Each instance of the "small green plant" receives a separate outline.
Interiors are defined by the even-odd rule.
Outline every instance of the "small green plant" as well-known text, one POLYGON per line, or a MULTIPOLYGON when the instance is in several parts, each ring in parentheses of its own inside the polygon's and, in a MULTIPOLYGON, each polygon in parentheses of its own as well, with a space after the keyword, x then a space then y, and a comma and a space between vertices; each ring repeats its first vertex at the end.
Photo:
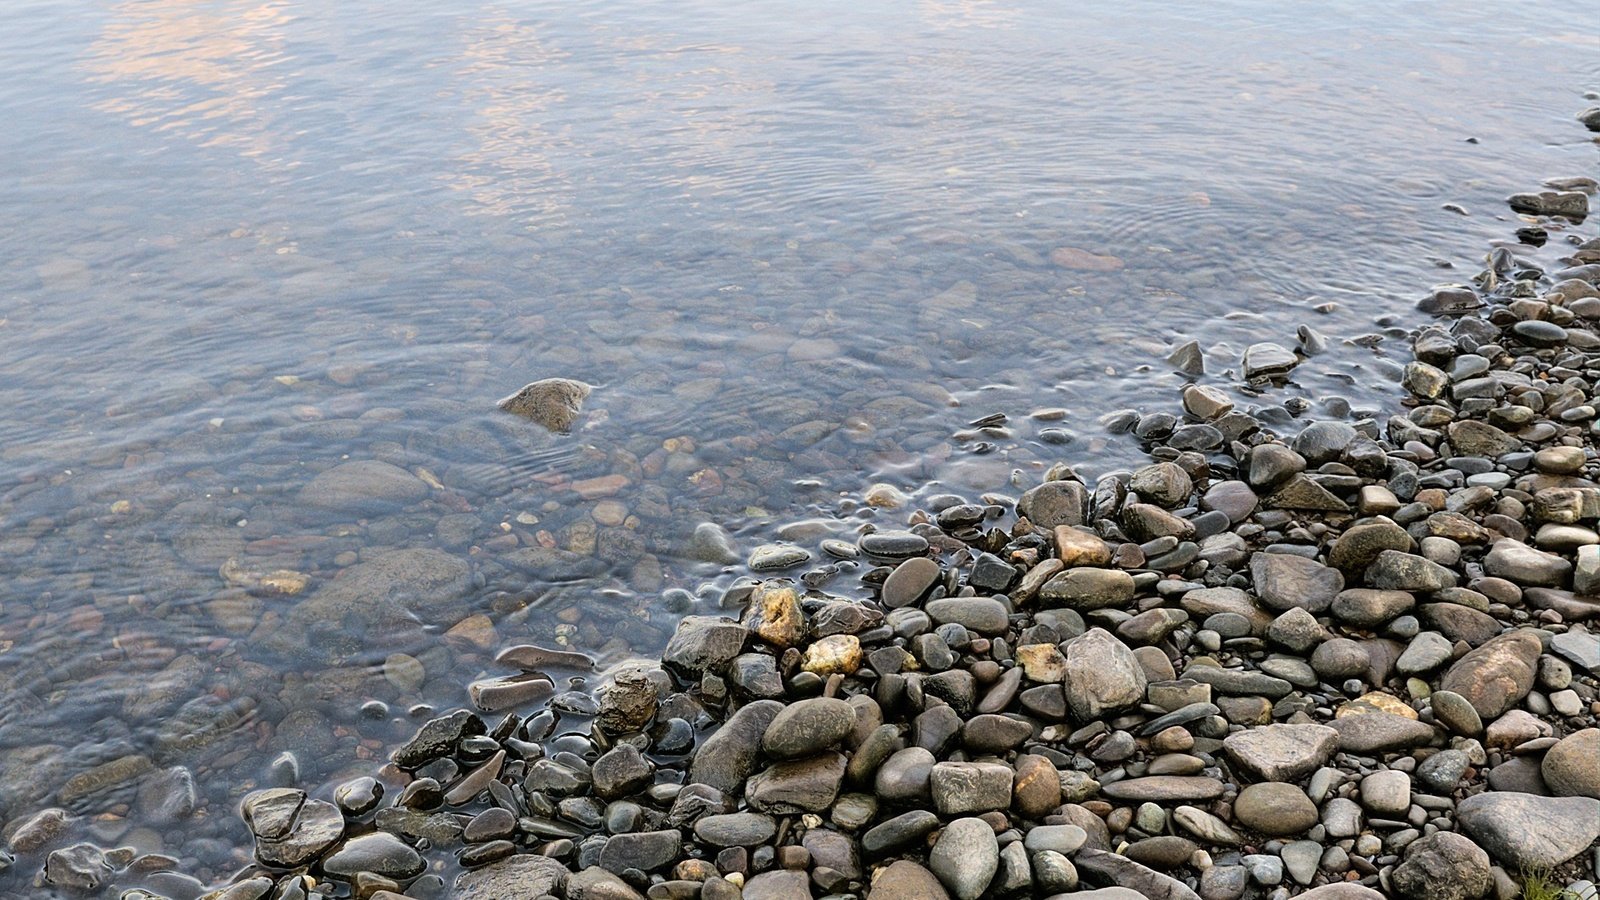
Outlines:
POLYGON ((1523 870, 1521 878, 1522 896, 1523 900, 1576 900, 1575 896, 1565 888, 1558 885, 1552 878, 1552 873, 1550 869, 1523 870))

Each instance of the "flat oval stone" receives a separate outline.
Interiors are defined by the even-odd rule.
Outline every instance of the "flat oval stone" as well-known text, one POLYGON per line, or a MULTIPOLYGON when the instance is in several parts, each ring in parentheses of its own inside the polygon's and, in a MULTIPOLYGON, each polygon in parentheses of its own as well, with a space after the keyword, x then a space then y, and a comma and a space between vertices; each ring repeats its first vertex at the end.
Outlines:
POLYGON ((1147 776, 1119 781, 1104 785, 1100 792, 1111 799, 1134 801, 1152 801, 1156 802, 1175 801, 1210 800, 1222 796, 1226 787, 1218 779, 1193 776, 1147 776))
POLYGON ((926 538, 908 531, 886 531, 864 535, 858 540, 858 545, 862 552, 873 557, 892 559, 901 559, 920 555, 928 550, 929 544, 926 538))
POLYGON ((753 813, 733 813, 707 816, 698 820, 694 826, 695 835, 702 841, 719 847, 754 846, 764 843, 776 833, 776 822, 769 816, 753 813))
POLYGON ((756 547, 748 560, 747 566, 754 571, 777 571, 801 565, 811 560, 811 554, 805 549, 789 545, 768 544, 756 547))
POLYGON ((1003 634, 1009 625, 1007 608, 1000 601, 991 598, 973 597, 949 597, 930 601, 924 609, 937 625, 955 623, 980 634, 989 635, 1003 634))
POLYGON ((425 868, 424 861, 415 850, 387 832, 376 832, 351 839, 323 862, 322 867, 330 875, 351 879, 364 872, 402 881, 419 875, 425 868))
POLYGON ((890 574, 883 584, 880 594, 883 604, 890 609, 908 606, 914 603, 940 578, 941 572, 939 565, 933 560, 923 557, 914 557, 901 562, 890 574))

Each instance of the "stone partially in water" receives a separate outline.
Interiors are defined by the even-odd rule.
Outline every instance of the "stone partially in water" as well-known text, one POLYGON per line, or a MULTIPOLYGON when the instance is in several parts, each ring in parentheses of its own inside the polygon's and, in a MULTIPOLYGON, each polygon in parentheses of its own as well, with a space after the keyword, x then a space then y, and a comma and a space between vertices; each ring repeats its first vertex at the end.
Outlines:
POLYGON ((304 800, 304 795, 296 790, 303 802, 291 815, 288 811, 295 798, 269 790, 247 797, 244 802, 245 817, 257 839, 256 850, 257 858, 265 865, 277 868, 290 869, 305 865, 324 853, 337 842, 344 832, 344 815, 334 804, 319 800, 304 800), (286 831, 284 827, 285 820, 290 820, 286 831))
POLYGON ((43 876, 46 884, 86 892, 97 891, 113 873, 112 866, 101 849, 89 843, 82 843, 54 851, 46 859, 43 876))
POLYGON ((563 433, 569 431, 581 412, 583 403, 592 391, 591 386, 581 381, 563 378, 548 378, 528 384, 518 391, 496 403, 498 408, 536 423, 553 432, 563 433))

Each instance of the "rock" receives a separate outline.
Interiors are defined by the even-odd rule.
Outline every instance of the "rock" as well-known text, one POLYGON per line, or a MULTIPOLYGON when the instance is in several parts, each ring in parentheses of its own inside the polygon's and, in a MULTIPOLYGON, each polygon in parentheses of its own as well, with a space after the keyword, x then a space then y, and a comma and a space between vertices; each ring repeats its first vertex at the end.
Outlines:
MULTIPOLYGON (((1269 628, 1267 638, 1297 653, 1306 653, 1326 638, 1327 634, 1313 614, 1302 608, 1294 607, 1280 615, 1269 628)), ((1165 612, 1165 610, 1154 610, 1151 612, 1165 612)))
POLYGON ((852 732, 856 723, 855 709, 846 701, 834 698, 811 698, 793 703, 776 716, 766 730, 761 741, 762 750, 773 759, 786 760, 812 756, 834 746, 852 732))
POLYGON ((776 572, 802 565, 811 560, 811 553, 803 548, 785 544, 764 544, 755 548, 745 564, 754 572, 776 572))
POLYGON ((1292 784, 1263 782, 1246 786, 1234 801, 1234 813, 1239 823, 1246 827, 1270 836, 1284 836, 1302 833, 1317 824, 1319 817, 1317 807, 1300 788, 1292 784))
POLYGON ((839 753, 826 753, 807 759, 779 763, 749 778, 745 788, 746 799, 754 810, 775 815, 783 815, 823 811, 836 800, 844 776, 846 761, 839 753))
POLYGON ((1305 427, 1291 442, 1292 449, 1302 456, 1311 467, 1338 460, 1348 446, 1357 439, 1358 433, 1351 424, 1335 421, 1317 421, 1305 427))
POLYGON ((1448 669, 1439 684, 1439 689, 1454 692, 1464 697, 1485 721, 1496 718, 1522 700, 1533 687, 1538 657, 1542 651, 1542 645, 1538 637, 1527 631, 1519 630, 1502 635, 1465 654, 1448 669))
POLYGON ((1174 463, 1161 462, 1142 467, 1133 473, 1128 487, 1142 498, 1167 508, 1173 508, 1183 505, 1193 491, 1193 483, 1188 473, 1174 463))
POLYGON ((488 712, 494 712, 525 705, 554 693, 554 683, 548 676, 537 672, 525 672, 520 674, 480 679, 468 684, 468 695, 478 709, 488 712))
POLYGON ((1348 574, 1353 575, 1363 572, 1374 562, 1379 554, 1386 550, 1409 553, 1415 545, 1410 535, 1397 524, 1385 519, 1352 526, 1339 536, 1329 548, 1328 559, 1329 564, 1348 574))
POLYGON ((1521 441, 1498 428, 1485 422, 1470 419, 1456 421, 1447 426, 1445 430, 1457 455, 1496 458, 1521 449, 1521 441))
POLYGON ((755 589, 743 617, 743 624, 753 636, 777 648, 786 648, 798 645, 805 635, 806 625, 798 594, 793 586, 776 582, 765 582, 755 589))
MULTIPOLYGON (((416 769, 434 760, 454 754, 466 737, 484 734, 483 722, 468 710, 458 710, 448 715, 437 717, 423 724, 410 740, 391 754, 391 760, 402 769, 416 769)), ((272 795, 271 801, 280 805, 286 802, 279 795, 272 795)), ((264 802, 268 795, 263 791, 262 796, 264 802)))
POLYGON ((1252 450, 1249 458, 1248 483, 1255 488, 1271 487, 1280 484, 1304 471, 1307 461, 1297 452, 1281 444, 1268 443, 1257 446, 1252 450))
POLYGON ((299 496, 300 503, 321 509, 357 515, 377 514, 396 510, 418 502, 427 497, 431 490, 427 484, 409 472, 389 463, 373 460, 355 460, 337 465, 318 474, 301 489, 299 496))
POLYGON ((404 881, 421 874, 425 867, 422 857, 413 849, 389 833, 376 832, 351 839, 321 863, 323 870, 329 874, 351 881, 360 873, 370 873, 395 880, 404 881))
POLYGON ((1149 775, 1141 777, 1125 779, 1101 786, 1101 794, 1113 799, 1137 802, 1170 802, 1208 800, 1219 797, 1225 792, 1225 786, 1215 778, 1199 776, 1149 775))
POLYGON ((1247 347, 1242 362, 1246 379, 1252 379, 1284 376, 1299 363, 1299 358, 1291 351, 1275 343, 1267 342, 1258 342, 1247 347))
POLYGON ((1450 640, 1437 632, 1427 631, 1418 634, 1413 638, 1396 662, 1396 670, 1402 674, 1411 675, 1430 672, 1452 660, 1454 653, 1454 647, 1450 640))
POLYGON ((1065 649, 1067 678, 1066 687, 1067 702, 1076 719, 1087 722, 1102 718, 1106 712, 1134 705, 1143 700, 1147 683, 1143 669, 1128 647, 1102 628, 1093 628, 1068 643, 1065 649))
POLYGON ((1286 554, 1259 552, 1251 557, 1250 566, 1251 575, 1257 595, 1266 606, 1281 611, 1293 608, 1301 608, 1313 613, 1320 613, 1327 609, 1344 586, 1343 576, 1337 570, 1303 557, 1286 554))
POLYGON ((646 668, 622 666, 609 673, 597 690, 598 708, 594 721, 602 730, 610 734, 626 734, 642 730, 654 719, 659 704, 656 685, 646 668))
POLYGON ((1036 525, 1050 531, 1060 525, 1082 525, 1087 507, 1087 493, 1083 484, 1073 481, 1049 481, 1027 491, 1018 499, 1018 513, 1036 525))
POLYGON ((776 822, 772 817, 754 813, 733 813, 705 816, 695 822, 694 831, 697 838, 706 843, 719 847, 756 846, 770 840, 776 832, 776 822))
POLYGON ((1063 566, 1068 568, 1083 567, 1097 567, 1109 565, 1112 560, 1112 549, 1101 537, 1085 529, 1071 526, 1059 526, 1054 529, 1057 557, 1063 566))
MULTIPOLYGON (((1188 412, 1203 420, 1212 419, 1233 409, 1233 404, 1217 389, 1191 384, 1184 387, 1183 394, 1183 405, 1188 412), (1191 400, 1191 394, 1197 395, 1191 400)), ((1179 373, 1194 376, 1204 375, 1204 357, 1197 340, 1190 340, 1178 346, 1167 356, 1166 361, 1179 373)))
POLYGON ((934 560, 924 557, 913 557, 899 563, 884 582, 880 594, 884 606, 893 609, 911 605, 918 601, 942 575, 940 567, 934 560))
POLYGON ((949 895, 937 877, 927 869, 913 861, 901 859, 894 862, 878 872, 872 882, 867 900, 949 900, 949 895))
POLYGON ((1469 797, 1459 803, 1457 809, 1459 823, 1466 833, 1499 862, 1509 868, 1523 870, 1550 869, 1563 864, 1584 851, 1600 836, 1600 800, 1584 797, 1545 797, 1523 793, 1491 791, 1469 797))
POLYGON ((689 775, 689 782, 709 785, 727 794, 737 796, 742 793, 746 779, 755 771, 760 745, 767 728, 784 707, 780 702, 769 700, 758 700, 742 706, 719 728, 704 740, 695 754, 689 775))
POLYGON ((810 896, 809 880, 806 872, 788 869, 779 869, 754 875, 745 884, 739 895, 744 900, 787 900, 793 898, 810 896))
POLYGON ((1032 754, 1019 754, 1014 761, 1014 794, 1012 808, 1020 815, 1028 819, 1040 819, 1054 811, 1061 804, 1061 786, 1060 777, 1053 763, 1043 756, 1032 754))
POLYGON ((1067 606, 1080 612, 1124 606, 1132 599, 1135 591, 1134 581, 1130 573, 1117 569, 1078 567, 1068 569, 1053 577, 1043 585, 1038 595, 1043 606, 1067 606))
POLYGON ((1585 194, 1577 191, 1548 191, 1513 194, 1507 198, 1508 205, 1516 212, 1534 215, 1559 216, 1581 219, 1588 215, 1588 199, 1585 194))
POLYGON ((932 770, 937 761, 933 753, 922 747, 907 747, 892 754, 877 771, 875 778, 875 789, 878 796, 884 800, 896 803, 911 802, 927 798, 932 770))
POLYGON ((1457 786, 1471 764, 1470 757, 1463 751, 1451 749, 1438 752, 1422 762, 1417 768, 1417 778, 1431 792, 1441 796, 1450 794, 1457 786))
POLYGON ((734 565, 741 561, 732 537, 721 525, 710 522, 703 522, 696 526, 692 534, 686 554, 690 559, 717 565, 734 565))
POLYGON ((837 634, 818 639, 808 647, 801 659, 801 666, 804 671, 826 676, 837 673, 847 675, 854 674, 861 666, 863 657, 860 641, 855 635, 837 634))
POLYGON ((53 851, 47 856, 42 877, 46 884, 77 891, 88 892, 98 891, 113 874, 113 869, 104 852, 99 848, 89 843, 80 843, 53 851))
POLYGON ((1478 900, 1487 894, 1492 884, 1489 856, 1470 840, 1458 833, 1438 832, 1419 839, 1406 848, 1404 859, 1392 872, 1391 883, 1396 893, 1406 900, 1478 900))
POLYGON ((1066 658, 1055 644, 1028 644, 1017 648, 1016 659, 1029 680, 1044 684, 1058 684, 1064 680, 1066 673, 1066 658))
POLYGON ((1570 796, 1600 799, 1600 728, 1589 728, 1574 733, 1562 739, 1547 751, 1541 765, 1541 772, 1545 782, 1556 796, 1570 796))
POLYGON ((1333 719, 1331 725, 1339 734, 1339 749, 1344 752, 1364 755, 1410 749, 1430 743, 1434 736, 1434 728, 1424 723, 1392 713, 1373 711, 1333 719))
POLYGON ((679 858, 682 852, 682 835, 675 829, 617 834, 607 839, 598 857, 598 866, 619 875, 630 869, 648 872, 664 868, 679 858))
POLYGON ((747 634, 746 628, 738 623, 726 618, 705 616, 687 616, 680 620, 674 633, 662 655, 662 663, 686 677, 696 679, 705 674, 720 674, 743 649, 747 634))
MULTIPOLYGON (((1199 896, 1178 880, 1154 871, 1122 856, 1102 850, 1083 848, 1074 861, 1085 877, 1096 882, 1130 890, 1148 900, 1199 900, 1199 896)), ((1081 892, 1072 896, 1077 900, 1085 900, 1097 892, 1081 892)), ((1101 895, 1106 900, 1111 900, 1111 896, 1101 895)))
POLYGON ((1483 560, 1485 571, 1494 576, 1504 578, 1520 585, 1560 587, 1565 584, 1572 571, 1572 563, 1562 557, 1529 547, 1521 542, 1509 539, 1497 540, 1483 560))
POLYGON ((1404 771, 1389 769, 1370 773, 1360 781, 1360 802, 1369 813, 1377 817, 1394 818, 1403 818, 1411 804, 1411 783, 1409 775, 1404 771))
POLYGON ((1074 853, 1084 846, 1088 840, 1087 832, 1077 825, 1041 825, 1029 830, 1025 838, 1025 848, 1031 852, 1049 851, 1067 855, 1074 853))
POLYGON ((595 794, 603 800, 616 800, 647 787, 654 779, 655 767, 633 744, 621 743, 601 755, 592 765, 592 781, 595 794))
POLYGON ((976 900, 987 888, 999 866, 999 848, 993 828, 983 818, 959 818, 946 825, 929 855, 929 867, 957 900, 976 900))
POLYGON ((559 894, 567 883, 569 876, 568 868, 550 857, 528 854, 517 854, 475 870, 460 874, 454 883, 451 896, 452 900, 501 900, 529 898, 559 894))
POLYGON ((569 431, 581 412, 583 403, 592 391, 591 386, 581 381, 563 378, 548 378, 530 383, 497 403, 498 408, 538 424, 553 432, 564 433, 569 431))
POLYGON ((1553 653, 1595 674, 1600 674, 1600 635, 1579 631, 1575 629, 1553 636, 1551 640, 1551 649, 1553 653))
POLYGON ((981 635, 1002 635, 1008 628, 1008 612, 1004 604, 991 598, 975 597, 947 597, 928 602, 924 609, 936 625, 955 623, 981 635))
POLYGON ((1407 591, 1356 588, 1343 591, 1336 596, 1330 608, 1333 615, 1347 624, 1361 628, 1375 628, 1411 610, 1415 604, 1415 597, 1407 591))
POLYGON ((1443 725, 1457 734, 1470 737, 1477 737, 1483 733, 1483 721, 1475 708, 1463 697, 1455 692, 1441 689, 1433 692, 1430 699, 1435 718, 1443 725))
MULTIPOLYGON (((618 876, 597 866, 592 866, 570 875, 566 885, 566 897, 570 900, 644 900, 644 896, 636 891, 618 876)), ((404 900, 397 896, 387 900, 404 900)), ((373 900, 378 900, 378 895, 374 895, 373 900)))
POLYGON ((1431 592, 1454 586, 1458 580, 1455 573, 1421 556, 1394 550, 1382 550, 1366 570, 1364 578, 1369 586, 1376 589, 1415 592, 1431 592))
MULTIPOLYGON (((318 648, 307 644, 307 636, 327 632, 331 624, 343 623, 334 639, 353 640, 343 636, 364 629, 378 633, 399 625, 414 626, 417 620, 436 622, 457 614, 458 603, 472 588, 472 568, 465 560, 431 548, 413 548, 380 552, 347 569, 290 610, 284 626, 273 637, 270 643, 295 654, 318 653, 318 648)), ((343 653, 347 648, 341 644, 336 650, 343 653)))
POLYGON ((1334 728, 1318 724, 1275 724, 1244 730, 1230 735, 1223 741, 1223 750, 1234 763, 1252 777, 1260 781, 1293 782, 1305 777, 1326 764, 1338 747, 1339 734, 1334 728))
POLYGON ((943 815, 957 815, 1007 809, 1011 802, 1014 773, 1010 767, 1001 763, 977 762, 940 762, 933 766, 930 773, 930 789, 935 808, 943 815))
POLYGON ((241 813, 256 839, 256 855, 265 865, 289 870, 309 863, 333 846, 343 835, 345 826, 343 814, 334 804, 318 800, 308 800, 302 791, 288 789, 267 789, 247 795, 241 803, 241 813))
POLYGON ((1369 887, 1359 884, 1347 882, 1336 882, 1311 889, 1299 895, 1297 900, 1389 900, 1383 894, 1369 887))

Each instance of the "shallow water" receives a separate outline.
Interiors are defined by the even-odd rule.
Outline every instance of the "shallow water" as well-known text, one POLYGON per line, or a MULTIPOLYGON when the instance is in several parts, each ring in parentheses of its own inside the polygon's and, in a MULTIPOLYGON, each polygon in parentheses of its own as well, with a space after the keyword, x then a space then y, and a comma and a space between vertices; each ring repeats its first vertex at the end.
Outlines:
MULTIPOLYGON (((175 855, 200 879, 222 878, 249 858, 233 806, 290 749, 306 785, 376 765, 417 703, 456 704, 500 644, 561 638, 606 658, 656 651, 672 626, 663 592, 729 577, 685 549, 696 523, 727 524, 744 553, 798 518, 816 527, 780 533, 809 541, 860 524, 856 498, 874 481, 915 492, 1012 492, 1057 457, 1123 466, 1136 449, 1096 423, 1118 407, 1170 407, 1182 382, 1161 360, 1191 337, 1208 349, 1209 382, 1232 386, 1243 347, 1312 325, 1335 344, 1261 404, 1299 395, 1319 414, 1376 409, 1391 395, 1395 360, 1385 341, 1341 342, 1415 323, 1414 302, 1435 282, 1467 279, 1513 220, 1502 198, 1550 176, 1594 174, 1599 151, 1571 118, 1600 80, 1594 16, 1580 4, 1535 0, 1508 12, 1360 2, 1330 4, 1129 2, 1090 12, 1044 3, 809 4, 663 3, 437 7, 147 0, 112 4, 19 4, 0 33, 0 252, 0 683, 0 822, 55 804, 87 814, 73 834, 175 855), (336 463, 378 459, 412 472, 405 500, 386 510, 317 509, 301 488, 336 463), (493 402, 528 381, 561 374, 596 385, 574 435, 557 437, 495 412, 493 402), (334 595, 389 590, 386 550, 431 547, 440 596, 413 597, 405 584, 366 606, 334 595), (167 817, 149 769, 192 772, 200 813, 167 817), (994 412, 1010 415, 1009 435, 972 435, 967 423, 994 412), (1026 418, 1044 406, 1067 410, 1061 422, 1026 418)), ((24 856, 0 888, 27 884, 39 860, 24 856)))

